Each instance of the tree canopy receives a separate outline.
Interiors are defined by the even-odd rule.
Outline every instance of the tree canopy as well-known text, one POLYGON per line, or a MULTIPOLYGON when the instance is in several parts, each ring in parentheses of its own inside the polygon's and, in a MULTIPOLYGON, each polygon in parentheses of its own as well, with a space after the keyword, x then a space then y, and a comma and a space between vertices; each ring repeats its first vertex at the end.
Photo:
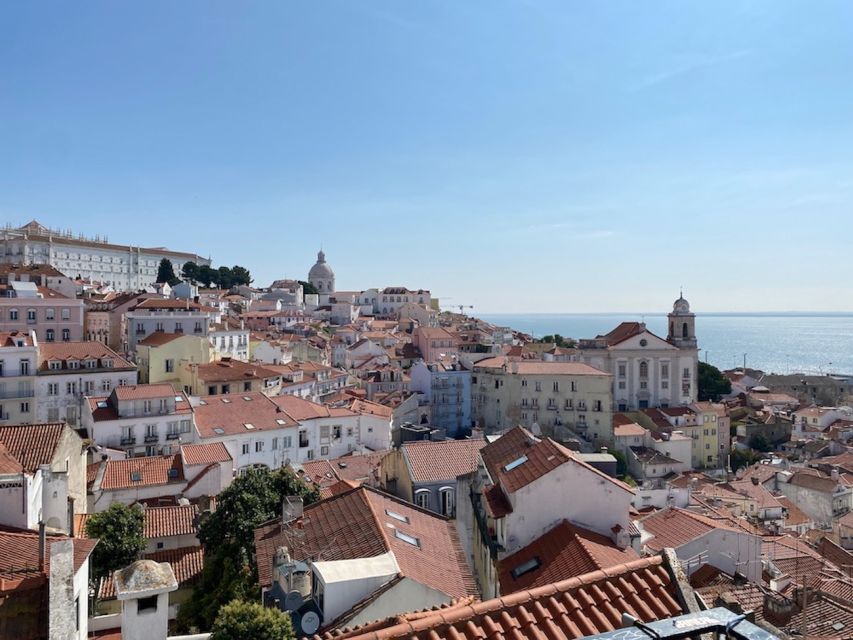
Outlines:
POLYGON ((722 397, 731 393, 731 381, 723 375, 721 371, 712 365, 703 362, 699 362, 698 369, 698 399, 701 401, 709 401, 718 402, 722 397))
POLYGON ((91 575, 95 578, 105 577, 135 561, 148 542, 143 534, 144 530, 144 512, 138 505, 130 506, 114 502, 107 510, 90 515, 86 523, 86 537, 100 539, 91 557, 91 575))
POLYGON ((156 282, 161 283, 167 283, 172 286, 180 282, 180 280, 175 274, 173 264, 169 259, 164 257, 159 263, 156 282))
POLYGON ((318 294, 319 292, 314 285, 307 281, 298 280, 298 282, 302 285, 303 289, 303 294, 318 294))
POLYGON ((278 609, 265 607, 256 602, 247 602, 235 600, 222 607, 217 615, 211 631, 210 640, 244 640, 250 638, 254 640, 289 640, 295 637, 290 616, 278 609))
POLYGON ((192 599, 181 606, 177 623, 180 630, 210 629, 218 610, 233 599, 254 600, 260 597, 253 547, 255 527, 280 515, 284 496, 301 496, 306 506, 319 500, 319 493, 303 481, 290 469, 285 467, 274 471, 264 468, 251 469, 234 480, 218 497, 217 509, 201 522, 198 537, 205 550, 205 564, 200 578, 193 590, 192 599))
POLYGON ((563 348, 575 348, 575 342, 570 339, 565 339, 562 335, 558 334, 550 335, 544 335, 541 339, 536 340, 536 342, 548 344, 553 343, 558 347, 563 348))
POLYGON ((221 266, 216 268, 206 265, 199 265, 189 260, 182 266, 182 275, 184 279, 197 283, 206 288, 215 287, 226 289, 241 285, 250 285, 253 281, 249 270, 236 264, 232 267, 221 266))

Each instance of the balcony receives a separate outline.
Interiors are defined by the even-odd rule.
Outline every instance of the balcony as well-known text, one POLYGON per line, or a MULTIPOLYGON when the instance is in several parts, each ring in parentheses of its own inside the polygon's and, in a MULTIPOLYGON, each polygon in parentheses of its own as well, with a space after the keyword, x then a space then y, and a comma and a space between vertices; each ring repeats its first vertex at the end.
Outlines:
POLYGON ((159 441, 159 436, 156 434, 147 434, 149 435, 145 435, 144 440, 145 443, 155 443, 159 441))
POLYGON ((179 438, 180 434, 176 432, 169 432, 171 433, 167 433, 166 438, 168 440, 175 440, 179 438))
POLYGON ((33 389, 25 389, 21 390, 0 390, 0 399, 32 398, 35 394, 33 389))
POLYGON ((132 436, 128 437, 122 437, 120 440, 120 445, 123 446, 127 446, 134 445, 136 444, 136 440, 135 436, 132 436))

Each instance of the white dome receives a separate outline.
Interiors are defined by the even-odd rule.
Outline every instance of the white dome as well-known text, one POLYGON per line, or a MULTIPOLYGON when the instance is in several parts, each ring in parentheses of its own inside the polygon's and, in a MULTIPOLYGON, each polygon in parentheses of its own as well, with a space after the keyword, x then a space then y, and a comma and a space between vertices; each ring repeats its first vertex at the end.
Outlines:
POLYGON ((688 301, 681 296, 673 303, 673 312, 677 314, 683 314, 690 313, 690 306, 688 301))
POLYGON ((318 253, 317 263, 309 270, 309 281, 329 279, 334 278, 334 273, 330 266, 326 262, 324 253, 321 249, 318 253))

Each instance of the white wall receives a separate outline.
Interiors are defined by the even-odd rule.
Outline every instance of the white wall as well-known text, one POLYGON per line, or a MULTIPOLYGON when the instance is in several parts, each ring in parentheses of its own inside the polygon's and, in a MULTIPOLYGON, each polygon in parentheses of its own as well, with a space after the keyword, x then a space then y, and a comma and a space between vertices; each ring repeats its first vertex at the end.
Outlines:
POLYGON ((762 575, 761 538, 750 534, 733 532, 726 529, 715 529, 675 549, 677 555, 680 560, 699 559, 695 562, 686 564, 685 570, 689 576, 703 564, 708 563, 729 575, 739 572, 755 583, 760 583, 762 575))

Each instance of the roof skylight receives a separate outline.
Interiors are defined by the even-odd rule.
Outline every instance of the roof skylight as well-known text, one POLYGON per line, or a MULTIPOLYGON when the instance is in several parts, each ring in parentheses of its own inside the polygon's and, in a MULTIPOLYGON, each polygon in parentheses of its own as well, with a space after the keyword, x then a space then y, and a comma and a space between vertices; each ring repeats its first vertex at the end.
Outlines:
POLYGON ((406 516, 390 510, 386 509, 385 512, 388 516, 401 522, 408 523, 410 522, 409 518, 406 516))
POLYGON ((540 558, 534 557, 511 570, 512 579, 517 579, 521 576, 535 570, 541 566, 540 558))
POLYGON ((420 543, 418 538, 402 532, 398 529, 395 529, 395 537, 413 546, 420 547, 420 543))
POLYGON ((523 464, 528 461, 528 457, 526 455, 522 455, 522 456, 505 465, 504 470, 505 472, 509 472, 523 464))

